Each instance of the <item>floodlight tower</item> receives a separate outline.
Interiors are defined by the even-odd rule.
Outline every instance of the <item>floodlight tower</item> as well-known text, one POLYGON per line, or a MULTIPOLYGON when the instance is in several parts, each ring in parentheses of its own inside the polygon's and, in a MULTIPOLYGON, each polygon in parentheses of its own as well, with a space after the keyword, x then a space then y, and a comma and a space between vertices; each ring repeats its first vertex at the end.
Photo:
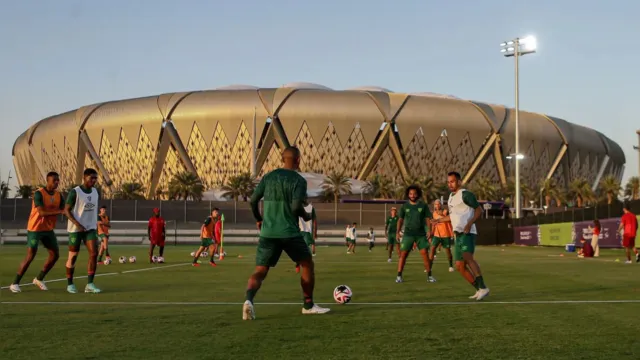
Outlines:
POLYGON ((524 156, 520 154, 519 143, 519 57, 528 54, 535 53, 537 45, 536 40, 532 35, 524 38, 516 38, 512 40, 501 43, 501 51, 505 57, 514 57, 515 61, 515 193, 516 218, 521 218, 520 179, 520 161, 524 156))

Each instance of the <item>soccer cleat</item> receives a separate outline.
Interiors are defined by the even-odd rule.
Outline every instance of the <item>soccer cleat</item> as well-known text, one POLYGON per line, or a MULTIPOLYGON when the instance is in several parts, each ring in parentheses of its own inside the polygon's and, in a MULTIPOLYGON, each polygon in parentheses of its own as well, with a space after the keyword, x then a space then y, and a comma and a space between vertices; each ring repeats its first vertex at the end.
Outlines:
POLYGON ((632 264, 632 261, 631 260, 627 260, 626 262, 625 260, 625 264, 632 264))
POLYGON ((475 294, 469 297, 469 299, 476 299, 478 296, 479 290, 477 290, 475 294))
POLYGON ((449 267, 449 272, 453 272, 456 270, 452 267, 449 267))
POLYGON ((49 290, 48 289, 44 282, 39 280, 36 278, 33 279, 33 284, 39 287, 41 290, 45 291, 49 290))
POLYGON ((214 262, 211 261, 209 262, 210 266, 215 267, 218 265, 214 262))
POLYGON ((313 252, 312 257, 315 257, 317 255, 314 253, 313 252))
POLYGON ((488 296, 490 292, 491 291, 487 288, 483 289, 479 289, 477 295, 476 299, 477 301, 481 301, 483 299, 487 296, 488 296))
POLYGON ((20 293, 21 291, 19 284, 11 284, 9 288, 11 292, 16 293, 20 293))
POLYGON ((67 292, 71 294, 76 294, 77 292, 76 286, 73 284, 67 286, 67 292))
POLYGON ((100 293, 101 291, 100 289, 96 287, 93 283, 90 283, 86 285, 84 292, 87 293, 100 293))
POLYGON ((249 300, 246 300, 243 305, 243 320, 255 320, 255 313, 253 305, 249 300))
POLYGON ((397 276, 395 282, 397 283, 401 283, 403 282, 403 278, 401 276, 397 276))
POLYGON ((351 252, 349 251, 347 251, 347 254, 351 254, 351 252))
POLYGON ((314 304, 312 308, 308 309, 302 308, 302 314, 324 314, 330 312, 330 309, 321 307, 316 304, 314 304))
POLYGON ((198 267, 201 265, 198 263, 192 263, 192 266, 194 267, 198 267))
POLYGON ((297 273, 301 272, 300 271, 300 266, 299 265, 295 267, 296 274, 297 273))
POLYGON ((424 273, 427 273, 427 270, 425 268, 424 273))
POLYGON ((640 263, 640 253, 636 254, 636 262, 639 263, 640 263))
POLYGON ((428 276, 427 281, 431 283, 435 283, 436 281, 436 279, 432 276, 428 276))
POLYGON ((104 265, 104 262, 102 261, 98 261, 98 263, 96 264, 100 265, 104 265))

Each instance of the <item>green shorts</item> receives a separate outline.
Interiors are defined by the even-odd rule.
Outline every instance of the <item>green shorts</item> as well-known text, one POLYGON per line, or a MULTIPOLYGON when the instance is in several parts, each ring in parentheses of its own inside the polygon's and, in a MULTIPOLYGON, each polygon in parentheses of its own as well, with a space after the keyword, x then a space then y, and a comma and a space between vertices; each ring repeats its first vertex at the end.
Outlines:
POLYGON ((57 250, 58 248, 57 238, 54 231, 35 231, 37 232, 27 231, 27 245, 29 248, 36 249, 38 248, 38 244, 41 242, 45 248, 52 250, 57 250))
POLYGON ((352 239, 347 239, 347 243, 350 244, 355 244, 356 242, 356 240, 352 239))
POLYGON ((388 235, 387 239, 387 243, 391 245, 395 245, 397 241, 396 240, 396 236, 394 235, 388 235))
POLYGON ((475 244, 476 234, 470 234, 460 233, 456 232, 455 235, 454 261, 463 261, 463 253, 469 253, 473 254, 475 251, 475 244))
POLYGON ((68 245, 70 251, 77 252, 79 251, 81 243, 85 243, 89 241, 96 241, 98 238, 96 230, 90 230, 83 232, 75 232, 69 233, 69 241, 68 245))
POLYGON ((419 250, 428 249, 429 247, 429 243, 427 239, 426 235, 416 236, 411 236, 405 234, 401 241, 401 251, 408 251, 412 250, 414 242, 416 243, 419 250))
POLYGON ((257 249, 256 258, 256 265, 258 266, 275 267, 276 266, 283 251, 286 252, 290 259, 296 263, 311 258, 311 253, 302 236, 298 237, 290 238, 268 238, 260 237, 257 249))
POLYGON ((452 239, 449 237, 443 237, 445 238, 439 237, 433 237, 432 239, 432 243, 431 245, 435 248, 437 248, 441 243, 443 248, 448 249, 451 247, 452 239))
POLYGON ((302 236, 307 246, 315 245, 315 241, 311 233, 306 232, 302 232, 302 236))
POLYGON ((108 241, 109 239, 109 235, 107 234, 99 234, 97 235, 99 240, 102 241, 105 239, 108 241))
POLYGON ((203 247, 208 247, 214 244, 214 243, 213 239, 209 238, 203 238, 202 237, 200 246, 203 247))

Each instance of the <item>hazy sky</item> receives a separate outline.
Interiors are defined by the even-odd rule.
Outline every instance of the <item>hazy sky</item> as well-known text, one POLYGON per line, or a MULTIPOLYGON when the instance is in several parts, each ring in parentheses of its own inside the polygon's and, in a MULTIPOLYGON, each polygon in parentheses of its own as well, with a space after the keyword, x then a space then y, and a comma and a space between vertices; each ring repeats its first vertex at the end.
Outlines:
POLYGON ((22 1, 0 0, 0 107, 3 129, 0 133, 0 165, 3 181, 12 165, 11 150, 16 137, 39 119, 92 103, 178 91, 209 89, 232 83, 272 87, 295 81, 315 82, 337 89, 366 85, 378 85, 399 92, 427 91, 513 106, 513 62, 501 56, 498 45, 505 39, 532 34, 538 38, 539 52, 521 59, 521 108, 549 114, 599 130, 623 146, 627 159, 625 179, 638 173, 638 153, 633 150, 640 124, 632 105, 638 98, 640 51, 638 45, 640 2, 625 0, 596 1, 558 0, 413 1, 343 0, 306 1, 210 0, 191 1, 139 0, 38 0, 22 1))

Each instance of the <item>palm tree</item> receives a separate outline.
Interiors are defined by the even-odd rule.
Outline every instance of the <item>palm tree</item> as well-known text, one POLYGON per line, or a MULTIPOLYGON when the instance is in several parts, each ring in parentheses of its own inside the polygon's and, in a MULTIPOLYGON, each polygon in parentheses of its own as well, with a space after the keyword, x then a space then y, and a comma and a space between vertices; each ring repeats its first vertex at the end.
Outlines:
POLYGON ((224 191, 223 196, 227 198, 230 198, 237 202, 241 196, 246 202, 251 196, 256 186, 256 178, 249 173, 241 173, 240 175, 234 176, 229 177, 225 185, 220 189, 224 191))
POLYGON ((586 203, 595 198, 594 194, 587 180, 582 178, 578 178, 571 182, 569 188, 569 197, 575 199, 577 207, 583 207, 586 203))
POLYGON ((35 192, 36 188, 31 185, 22 185, 17 187, 16 188, 16 194, 22 198, 23 199, 27 199, 32 197, 34 192, 35 192))
POLYGON ((144 194, 145 190, 142 184, 135 182, 129 183, 123 183, 113 196, 113 198, 117 199, 126 200, 141 200, 145 198, 144 194))
POLYGON ((337 204, 341 196, 351 194, 352 190, 351 188, 350 179, 342 173, 333 172, 322 181, 321 186, 325 194, 332 195, 337 208, 337 204))
MULTIPOLYGON (((542 179, 540 186, 542 194, 545 199, 545 205, 550 208, 552 199, 559 199, 560 191, 557 183, 555 179, 551 178, 552 179, 542 179)), ((557 206, 560 206, 559 202, 557 206)))
POLYGON ((483 200, 487 201, 496 200, 498 196, 499 191, 495 184, 489 179, 484 177, 481 177, 475 180, 474 180, 469 189, 477 196, 478 200, 483 200))
POLYGON ((154 200, 162 200, 162 199, 166 194, 166 192, 163 187, 160 186, 156 188, 154 195, 154 200))
POLYGON ((440 198, 440 192, 436 183, 432 177, 426 176, 427 177, 420 178, 417 184, 422 188, 423 194, 423 199, 426 203, 430 203, 430 202, 440 198))
POLYGON ((624 193, 626 198, 629 200, 639 200, 640 198, 640 177, 631 177, 628 181, 625 187, 624 193))
POLYGON ((187 171, 176 173, 169 183, 169 197, 173 199, 179 199, 201 201, 203 196, 204 187, 197 175, 187 171))
POLYGON ((367 182, 363 189, 366 194, 374 198, 380 198, 387 199, 393 197, 393 189, 391 180, 384 175, 376 174, 367 182))
POLYGON ((444 197, 448 197, 450 194, 451 193, 446 182, 441 182, 443 183, 437 183, 435 186, 437 193, 437 197, 439 198, 444 197))
POLYGON ((601 179, 599 186, 599 190, 605 194, 607 199, 607 204, 610 205, 613 203, 614 199, 617 199, 622 189, 621 185, 617 178, 611 175, 608 175, 601 179))
POLYGON ((237 176, 240 178, 242 186, 241 187, 241 195, 246 203, 249 199, 253 193, 257 185, 256 177, 252 175, 248 172, 244 172, 237 176))

